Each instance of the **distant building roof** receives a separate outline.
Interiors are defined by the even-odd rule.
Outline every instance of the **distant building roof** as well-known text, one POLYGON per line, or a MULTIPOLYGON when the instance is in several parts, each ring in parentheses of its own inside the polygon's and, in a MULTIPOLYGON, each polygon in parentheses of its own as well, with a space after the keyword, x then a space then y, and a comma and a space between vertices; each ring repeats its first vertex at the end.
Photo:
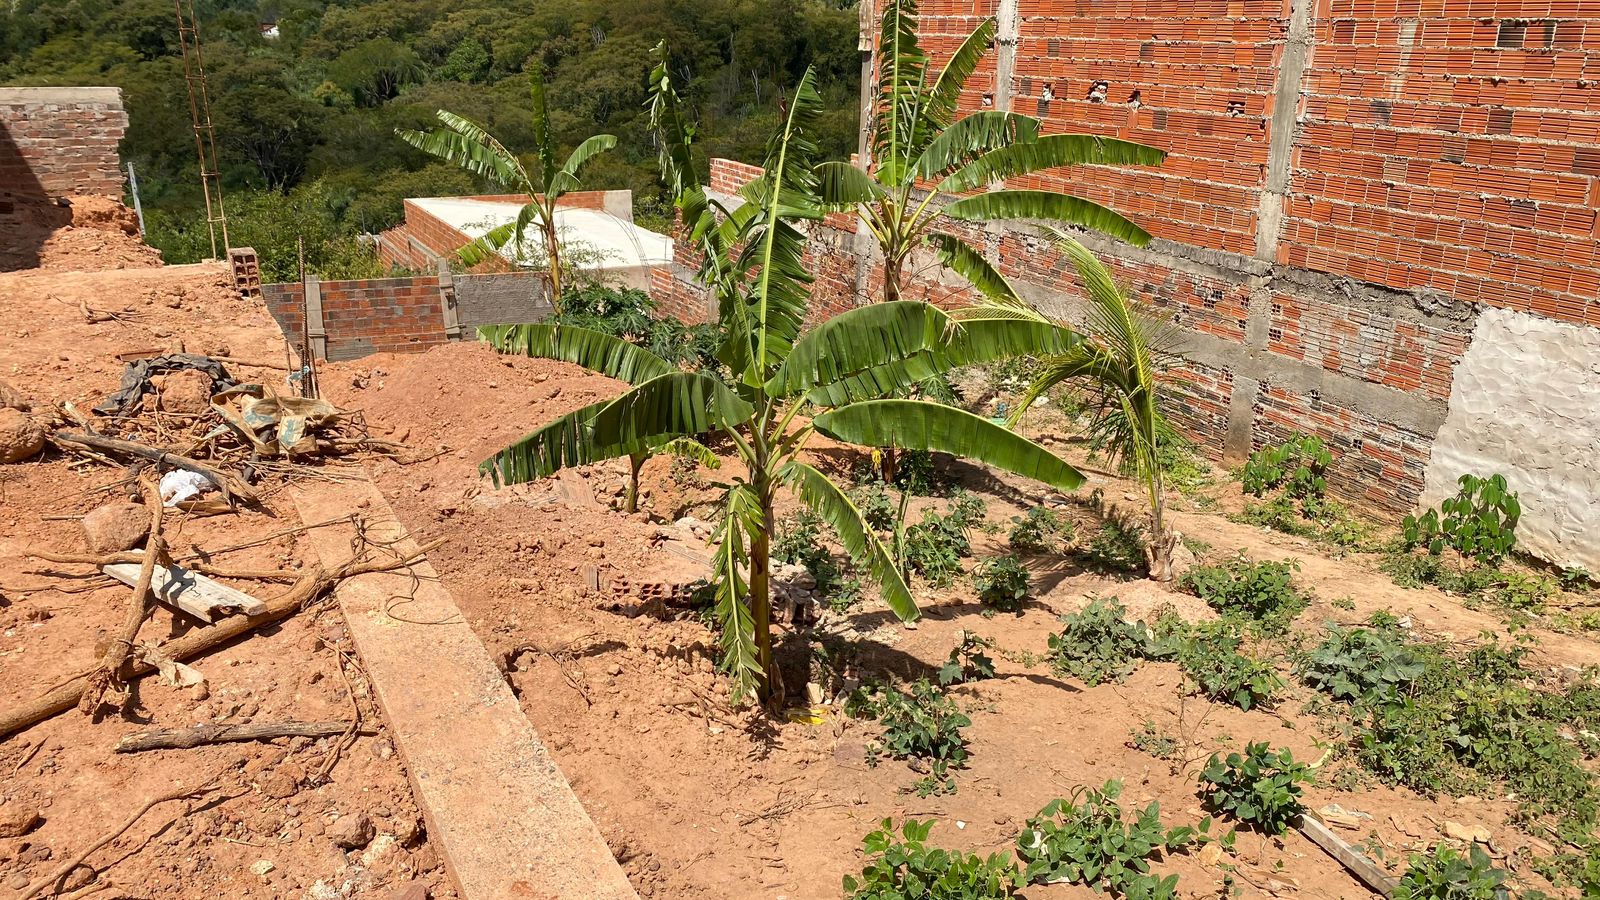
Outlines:
MULTIPOLYGON (((557 226, 565 251, 570 255, 581 247, 600 258, 582 261, 585 268, 622 269, 667 265, 672 259, 672 238, 635 225, 630 221, 599 209, 558 207, 555 213, 557 226)), ((474 240, 495 228, 515 220, 523 204, 517 202, 450 197, 412 198, 411 203, 474 240)), ((525 233, 526 245, 520 255, 511 242, 501 249, 501 255, 514 264, 529 267, 542 265, 542 237, 534 226, 530 226, 525 233)))

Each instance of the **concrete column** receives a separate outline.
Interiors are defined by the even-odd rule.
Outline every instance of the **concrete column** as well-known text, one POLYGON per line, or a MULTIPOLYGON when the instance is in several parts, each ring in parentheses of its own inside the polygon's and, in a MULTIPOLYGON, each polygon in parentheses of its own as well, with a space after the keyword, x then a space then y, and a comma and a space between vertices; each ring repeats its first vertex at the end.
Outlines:
POLYGON ((1291 186, 1293 148, 1299 132, 1299 118, 1304 77, 1312 49, 1311 17, 1314 0, 1290 0, 1288 30, 1274 85, 1274 99, 1269 121, 1270 137, 1266 179, 1259 201, 1255 257, 1269 263, 1276 263, 1277 249, 1283 226, 1285 202, 1291 186))
POLYGON ((320 289, 320 281, 315 275, 307 274, 303 280, 305 332, 315 359, 327 361, 327 341, 320 289))
POLYGON ((447 339, 454 341, 462 339, 462 327, 459 321, 459 313, 453 277, 448 261, 442 259, 437 262, 438 282, 442 312, 443 326, 447 339))
POLYGON ((1012 86, 1016 60, 1017 44, 1020 32, 1019 0, 1001 0, 998 8, 996 40, 997 48, 996 79, 993 109, 1001 111, 1012 111, 1012 86))

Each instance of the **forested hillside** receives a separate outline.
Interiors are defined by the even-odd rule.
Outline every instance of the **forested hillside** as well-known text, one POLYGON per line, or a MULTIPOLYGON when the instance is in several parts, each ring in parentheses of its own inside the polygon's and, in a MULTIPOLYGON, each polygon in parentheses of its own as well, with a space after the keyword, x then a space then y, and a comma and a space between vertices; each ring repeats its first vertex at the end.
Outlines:
MULTIPOLYGON (((650 48, 663 39, 672 51, 675 73, 701 115, 698 134, 704 154, 756 159, 778 113, 777 99, 814 63, 828 111, 825 150, 842 157, 854 147, 859 66, 855 4, 839 0, 538 0, 529 4, 478 0, 201 0, 197 3, 234 242, 255 244, 273 278, 292 271, 294 235, 305 234, 317 269, 340 274, 367 266, 348 238, 358 231, 379 231, 400 219, 402 197, 476 191, 472 178, 401 143, 393 130, 426 126, 440 107, 480 121, 515 150, 528 145, 530 67, 544 67, 554 127, 567 149, 597 131, 618 135, 618 148, 585 168, 585 188, 633 188, 641 221, 660 225, 665 218, 644 102, 650 48)), ((136 165, 152 241, 174 262, 193 260, 206 249, 195 158, 172 0, 16 0, 0 16, 0 85, 114 85, 122 87, 130 121, 122 156, 136 165)))

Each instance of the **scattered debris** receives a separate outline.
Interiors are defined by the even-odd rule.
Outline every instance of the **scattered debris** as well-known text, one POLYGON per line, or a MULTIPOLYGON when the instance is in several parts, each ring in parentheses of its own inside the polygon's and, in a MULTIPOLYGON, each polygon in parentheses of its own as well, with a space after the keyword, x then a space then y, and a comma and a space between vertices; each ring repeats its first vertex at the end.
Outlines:
POLYGON ((144 395, 156 391, 153 376, 186 370, 196 370, 211 378, 207 397, 235 386, 220 363, 208 357, 194 354, 177 353, 131 361, 126 364, 119 389, 93 408, 95 413, 110 416, 128 416, 137 413, 141 407, 144 395))
POLYGON ((1372 890, 1384 896, 1392 894, 1397 881, 1380 867, 1343 840, 1318 819, 1316 813, 1308 812, 1299 817, 1297 828, 1302 834, 1333 857, 1372 890))
POLYGON ((190 749, 195 747, 226 743, 264 741, 287 737, 304 737, 317 738, 342 734, 349 729, 351 723, 342 721, 310 722, 288 722, 241 724, 205 724, 176 729, 160 729, 136 733, 121 739, 113 749, 118 753, 131 753, 164 749, 190 749))
POLYGON ((150 513, 142 505, 126 502, 115 502, 101 505, 84 516, 82 520, 86 546, 91 553, 109 553, 128 550, 136 546, 148 536, 150 513))

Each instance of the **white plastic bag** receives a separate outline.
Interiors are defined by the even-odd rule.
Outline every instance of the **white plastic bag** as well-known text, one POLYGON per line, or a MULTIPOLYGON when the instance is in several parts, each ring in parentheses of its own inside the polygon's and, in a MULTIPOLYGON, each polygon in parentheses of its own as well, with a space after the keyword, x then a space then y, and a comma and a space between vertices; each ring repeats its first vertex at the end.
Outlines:
POLYGON ((165 507, 174 508, 180 503, 217 488, 212 481, 204 475, 186 470, 174 470, 162 476, 159 483, 159 491, 165 507))

